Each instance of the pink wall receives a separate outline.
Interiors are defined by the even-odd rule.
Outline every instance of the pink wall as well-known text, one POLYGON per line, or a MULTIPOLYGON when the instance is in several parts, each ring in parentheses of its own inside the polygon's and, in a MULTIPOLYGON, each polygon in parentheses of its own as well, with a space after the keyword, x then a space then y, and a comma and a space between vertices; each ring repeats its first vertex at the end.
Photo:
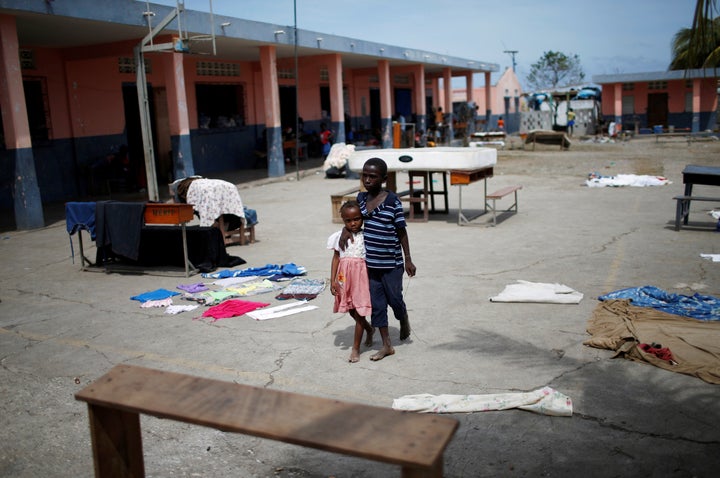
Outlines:
MULTIPOLYGON (((491 109, 493 114, 504 114, 504 104, 505 90, 508 91, 507 95, 511 98, 510 105, 510 112, 514 112, 514 101, 512 98, 522 96, 523 90, 519 80, 512 69, 506 69, 495 85, 491 85, 491 109)), ((481 115, 485 115, 486 106, 484 76, 481 76, 479 81, 477 77, 473 82, 484 86, 473 88, 473 94, 474 100, 479 107, 479 111, 481 115)), ((465 88, 452 89, 452 94, 453 102, 466 101, 467 95, 465 88)))

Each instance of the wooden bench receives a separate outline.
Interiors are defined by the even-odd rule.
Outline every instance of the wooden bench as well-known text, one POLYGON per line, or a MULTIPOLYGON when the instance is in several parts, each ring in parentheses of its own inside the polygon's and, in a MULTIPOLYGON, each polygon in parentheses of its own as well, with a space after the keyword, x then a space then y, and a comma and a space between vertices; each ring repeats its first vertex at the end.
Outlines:
POLYGON ((522 185, 513 185, 511 186, 507 186, 496 191, 486 195, 486 200, 492 200, 492 205, 486 203, 487 208, 492 211, 493 219, 493 226, 496 226, 496 214, 497 212, 496 201, 503 198, 511 193, 514 193, 514 203, 508 208, 501 212, 510 212, 514 210, 516 214, 518 211, 518 201, 517 194, 518 190, 522 189, 522 185))
POLYGON ((360 185, 348 189, 331 195, 331 203, 332 223, 343 223, 340 213, 340 208, 344 202, 351 200, 355 200, 357 197, 357 195, 360 191, 360 185))
POLYGON ((688 195, 674 196, 673 199, 677 201, 675 224, 675 231, 680 230, 681 226, 681 222, 687 226, 688 223, 691 201, 695 201, 716 202, 720 205, 720 198, 716 197, 690 196, 688 195))
POLYGON ((458 426, 457 419, 430 414, 420 414, 227 382, 129 365, 118 365, 76 394, 75 398, 88 404, 95 477, 145 477, 139 414, 144 414, 213 428, 226 432, 235 432, 401 466, 403 478, 441 478, 443 471, 443 454, 458 426))

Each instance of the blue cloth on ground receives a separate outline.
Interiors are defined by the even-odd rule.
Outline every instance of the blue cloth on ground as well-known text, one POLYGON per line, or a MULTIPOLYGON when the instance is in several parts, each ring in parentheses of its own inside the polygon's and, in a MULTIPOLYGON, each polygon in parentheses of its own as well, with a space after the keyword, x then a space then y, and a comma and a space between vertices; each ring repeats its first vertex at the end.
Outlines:
POLYGON ((255 276, 268 277, 272 280, 280 280, 306 274, 306 268, 292 263, 288 263, 281 266, 272 264, 268 264, 261 267, 248 268, 240 270, 230 270, 228 269, 211 273, 203 273, 201 277, 206 278, 221 279, 223 278, 255 276))
POLYGON ((161 300, 181 294, 177 292, 164 289, 156 289, 158 290, 143 293, 132 297, 129 299, 139 301, 143 303, 152 300, 161 300))
POLYGON ((691 296, 669 293, 654 286, 642 286, 644 287, 622 289, 597 297, 601 301, 619 299, 629 299, 632 306, 648 307, 672 314, 703 320, 715 321, 720 319, 720 298, 712 296, 697 294, 691 296))

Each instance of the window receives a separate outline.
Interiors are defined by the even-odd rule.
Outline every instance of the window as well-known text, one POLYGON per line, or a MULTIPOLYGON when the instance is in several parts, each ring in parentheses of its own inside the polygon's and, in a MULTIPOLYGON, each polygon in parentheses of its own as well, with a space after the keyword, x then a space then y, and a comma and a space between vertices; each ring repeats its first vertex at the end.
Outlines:
POLYGON ((634 89, 635 84, 633 83, 623 83, 622 86, 622 90, 625 91, 633 91, 634 89))
POLYGON ((651 81, 649 82, 648 83, 648 89, 651 90, 666 90, 667 88, 667 81, 651 81))
POLYGON ((630 95, 631 96, 623 96, 622 99, 622 114, 625 115, 630 115, 635 113, 634 108, 634 96, 630 95))
POLYGON ((196 84, 196 95, 199 129, 214 129, 245 126, 245 98, 243 85, 237 84, 196 84))

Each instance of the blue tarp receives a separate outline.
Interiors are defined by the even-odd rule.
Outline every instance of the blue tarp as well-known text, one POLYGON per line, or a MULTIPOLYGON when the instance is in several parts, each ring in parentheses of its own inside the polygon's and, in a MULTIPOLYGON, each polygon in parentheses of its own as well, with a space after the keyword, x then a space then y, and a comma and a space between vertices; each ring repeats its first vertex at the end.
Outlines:
POLYGON ((695 294, 691 296, 669 293, 659 288, 652 286, 642 286, 644 287, 622 289, 597 297, 601 301, 619 299, 629 299, 633 306, 653 308, 668 313, 692 318, 700 320, 707 320, 716 321, 720 320, 720 299, 713 296, 695 294))

